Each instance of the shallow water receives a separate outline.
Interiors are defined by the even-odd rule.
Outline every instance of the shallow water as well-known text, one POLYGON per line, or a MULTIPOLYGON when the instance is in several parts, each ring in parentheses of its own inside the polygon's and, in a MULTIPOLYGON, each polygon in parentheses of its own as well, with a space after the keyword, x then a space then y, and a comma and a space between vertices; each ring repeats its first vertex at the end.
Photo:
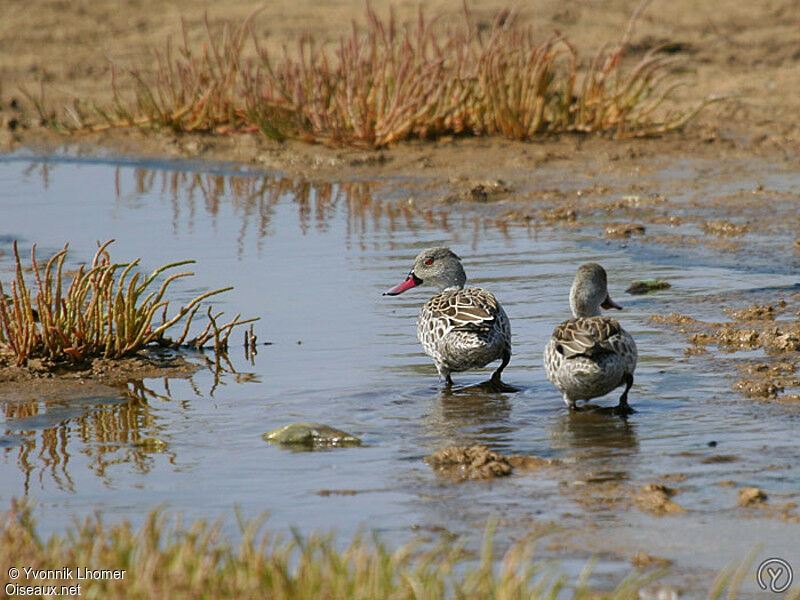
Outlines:
MULTIPOLYGON (((588 556, 599 553, 598 577, 628 572, 626 560, 637 550, 675 561, 677 568, 698 573, 717 570, 761 544, 760 556, 781 556, 800 567, 800 525, 737 508, 736 493, 743 484, 762 487, 776 504, 800 500, 800 447, 797 443, 798 411, 749 401, 733 393, 728 373, 715 371, 709 358, 684 356, 684 336, 648 322, 649 315, 679 312, 704 320, 722 319, 720 303, 702 300, 725 292, 748 304, 798 290, 795 265, 770 259, 769 235, 756 259, 697 247, 678 248, 604 242, 594 232, 487 226, 479 209, 419 211, 403 201, 414 182, 310 184, 221 165, 85 161, 7 157, 0 162, 0 277, 7 282, 12 274, 11 240, 18 239, 24 256, 34 242, 43 258, 70 242, 71 267, 93 255, 97 240, 116 239, 110 251, 115 261, 141 257, 144 270, 178 259, 195 258, 195 277, 176 286, 170 299, 178 304, 209 288, 232 284, 236 289, 214 301, 228 315, 261 316, 255 330, 264 345, 251 362, 235 347, 221 372, 207 365, 188 379, 134 381, 116 397, 14 402, 0 398, 0 503, 25 495, 38 500, 42 531, 62 530, 70 516, 100 511, 109 518, 139 518, 156 506, 203 518, 232 517, 235 505, 250 517, 268 510, 273 527, 297 526, 303 531, 335 529, 347 536, 365 525, 393 544, 418 535, 436 537, 443 528, 474 544, 489 516, 499 515, 499 547, 549 522, 565 528, 555 544, 542 544, 544 553, 562 558, 565 569, 579 572, 588 556), (471 284, 490 288, 502 301, 512 321, 515 354, 503 377, 521 391, 494 395, 468 387, 487 378, 490 371, 455 374, 456 389, 445 392, 415 338, 415 316, 430 291, 423 287, 390 299, 380 294, 401 280, 420 248, 448 244, 462 257, 471 284), (638 412, 627 421, 594 413, 569 414, 541 368, 541 350, 554 325, 568 316, 567 294, 576 265, 589 260, 602 263, 609 273, 611 295, 626 308, 617 316, 637 340, 640 356, 631 402, 638 412), (500 452, 560 459, 562 466, 490 482, 455 485, 439 480, 421 458, 447 445, 483 443, 500 452), (266 444, 260 434, 295 420, 324 422, 362 437, 364 447, 296 453, 266 444), (628 505, 614 490, 633 489, 678 473, 676 501, 688 512, 658 518, 628 505), (632 280, 644 277, 665 278, 673 288, 652 295, 631 297, 622 292, 632 280)), ((684 200, 676 166, 650 174, 678 204, 684 200)), ((796 190, 797 178, 773 176, 769 184, 796 190)))

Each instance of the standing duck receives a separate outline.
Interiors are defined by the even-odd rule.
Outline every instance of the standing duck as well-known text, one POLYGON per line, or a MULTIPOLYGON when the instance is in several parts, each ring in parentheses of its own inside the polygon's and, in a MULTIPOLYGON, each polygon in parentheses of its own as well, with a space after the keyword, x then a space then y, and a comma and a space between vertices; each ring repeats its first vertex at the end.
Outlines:
POLYGON ((633 376, 637 359, 637 349, 634 340, 615 319, 600 315, 600 309, 623 309, 611 299, 608 293, 606 271, 598 263, 587 263, 579 267, 570 291, 570 305, 574 318, 565 321, 556 327, 544 351, 544 366, 548 378, 562 393, 564 401, 570 409, 575 409, 577 399, 586 401, 603 395, 624 384, 625 389, 615 410, 624 415, 634 411, 627 404, 627 395, 633 383, 633 376))
POLYGON ((451 373, 482 367, 498 359, 503 360, 490 379, 493 384, 501 384, 501 373, 511 358, 511 336, 509 320, 504 310, 493 294, 486 290, 478 288, 464 288, 466 277, 460 258, 447 247, 437 247, 424 250, 416 258, 412 269, 404 281, 384 294, 394 296, 419 285, 430 285, 438 287, 440 291, 427 301, 421 310, 417 321, 417 334, 426 354, 432 358, 440 376, 444 378, 447 385, 452 385, 451 373))

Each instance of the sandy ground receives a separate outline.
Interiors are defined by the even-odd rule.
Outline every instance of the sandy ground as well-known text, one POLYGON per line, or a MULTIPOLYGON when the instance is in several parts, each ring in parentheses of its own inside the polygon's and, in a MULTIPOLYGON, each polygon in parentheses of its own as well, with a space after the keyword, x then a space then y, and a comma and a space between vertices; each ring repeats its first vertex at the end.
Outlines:
MULTIPOLYGON (((44 131, 20 87, 37 96, 42 82, 48 104, 59 107, 79 99, 105 103, 111 99, 110 72, 112 62, 120 67, 151 64, 154 49, 162 49, 167 37, 179 38, 181 18, 191 39, 201 39, 205 14, 213 27, 227 21, 238 23, 257 8, 262 8, 253 25, 263 44, 273 51, 305 34, 330 43, 349 30, 351 20, 364 20, 364 5, 361 0, 289 1, 218 3, 197 0, 96 2, 87 1, 35 0, 5 3, 0 30, 0 151, 27 146, 44 151, 68 143, 82 152, 95 153, 102 148, 122 153, 161 156, 184 156, 253 162, 295 173, 322 176, 408 174, 425 170, 425 177, 498 176, 498 170, 527 170, 547 161, 574 158, 581 154, 600 161, 610 160, 621 151, 633 156, 696 155, 707 157, 774 155, 777 159, 796 161, 800 147, 800 28, 800 9, 794 0, 765 1, 756 4, 739 0, 699 3, 688 0, 654 1, 643 10, 631 40, 632 59, 657 44, 670 41, 676 54, 683 58, 687 87, 681 91, 681 99, 691 103, 715 94, 733 96, 729 101, 709 107, 685 131, 654 140, 622 142, 568 135, 521 144, 495 139, 443 141, 437 144, 408 142, 378 153, 294 143, 276 144, 253 134, 221 137, 201 136, 148 135, 126 130, 67 137, 44 131)), ((639 1, 625 0, 591 3, 568 0, 535 0, 527 3, 490 0, 472 9, 474 20, 488 25, 500 10, 510 7, 543 38, 557 29, 567 35, 583 56, 590 57, 603 43, 619 39, 639 1)), ((433 0, 425 4, 427 15, 459 20, 463 14, 461 0, 433 0)), ((416 18, 417 3, 376 0, 372 5, 382 15, 393 5, 401 22, 416 18)))

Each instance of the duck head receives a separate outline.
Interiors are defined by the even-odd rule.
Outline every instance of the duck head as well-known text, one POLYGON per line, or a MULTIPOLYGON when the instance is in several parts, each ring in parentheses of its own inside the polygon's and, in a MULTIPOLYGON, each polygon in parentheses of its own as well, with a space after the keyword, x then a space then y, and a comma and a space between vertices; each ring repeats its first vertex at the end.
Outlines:
POLYGON ((411 288, 422 285, 432 285, 442 290, 449 289, 462 289, 466 281, 466 276, 460 258, 447 247, 436 247, 424 250, 416 257, 412 268, 407 277, 399 284, 383 294, 392 296, 400 294, 411 288))
POLYGON ((612 300, 607 289, 607 273, 601 265, 594 263, 586 263, 579 267, 570 291, 570 306, 574 317, 589 317, 601 315, 600 309, 615 309, 622 310, 622 307, 612 300))

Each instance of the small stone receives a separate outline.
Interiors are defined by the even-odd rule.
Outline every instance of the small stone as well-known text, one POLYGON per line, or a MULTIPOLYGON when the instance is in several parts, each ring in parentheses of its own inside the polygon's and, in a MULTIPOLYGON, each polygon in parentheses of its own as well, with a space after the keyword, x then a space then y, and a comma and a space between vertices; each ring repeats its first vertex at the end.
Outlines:
POLYGON ((745 487, 739 490, 738 501, 739 506, 745 507, 762 504, 767 500, 767 494, 760 489, 753 487, 745 487))
POLYGON ((635 500, 637 505, 640 510, 661 516, 665 514, 685 512, 685 509, 670 499, 677 491, 661 484, 652 483, 643 487, 640 492, 636 495, 635 500))
POLYGON ((635 234, 642 235, 646 232, 644 225, 631 223, 622 224, 614 224, 607 227, 605 231, 606 238, 628 238, 635 234))
POLYGON ((625 291, 630 294, 637 295, 646 294, 665 289, 668 289, 672 286, 667 282, 662 280, 650 278, 652 279, 635 280, 625 291))
POLYGON ((704 233, 721 237, 725 236, 729 237, 742 235, 748 231, 748 227, 744 225, 739 225, 726 221, 710 221, 701 224, 700 228, 704 233))
POLYGON ((738 321, 774 321, 777 311, 776 307, 769 305, 751 305, 753 306, 738 310, 727 309, 724 311, 738 321))
POLYGON ((672 564, 672 560, 652 556, 642 551, 638 551, 631 557, 630 561, 633 566, 638 568, 657 567, 666 567, 672 564))
POLYGON ((137 448, 147 453, 151 453, 155 454, 164 452, 167 447, 167 443, 158 438, 144 438, 132 444, 137 448))
POLYGON ((703 464, 717 464, 737 462, 740 459, 734 455, 719 454, 704 458, 701 462, 703 464))
POLYGON ((562 206, 555 208, 541 211, 539 214, 539 220, 550 223, 561 222, 569 222, 571 223, 576 221, 578 217, 578 213, 573 207, 567 206, 562 206))
POLYGON ((325 446, 353 446, 362 444, 360 439, 346 432, 324 424, 316 423, 293 423, 275 429, 262 435, 263 439, 270 443, 277 443, 283 445, 293 445, 310 447, 325 446))

